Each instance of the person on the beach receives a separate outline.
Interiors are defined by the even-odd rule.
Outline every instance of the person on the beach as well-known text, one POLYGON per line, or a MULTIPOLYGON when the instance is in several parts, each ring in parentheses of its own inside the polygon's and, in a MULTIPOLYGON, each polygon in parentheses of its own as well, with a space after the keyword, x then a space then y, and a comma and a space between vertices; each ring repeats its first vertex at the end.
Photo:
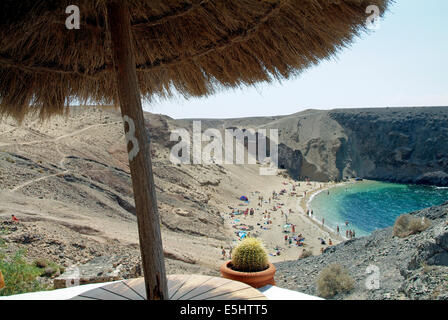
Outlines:
POLYGON ((336 230, 339 235, 340 228, 339 230, 339 226, 338 224, 336 230))
POLYGON ((325 220, 326 219, 322 218, 322 227, 324 227, 325 220))
POLYGON ((288 240, 288 236, 286 235, 285 234, 284 238, 285 244, 288 240))
POLYGON ((19 219, 14 216, 16 215, 12 215, 12 221, 17 222, 19 222, 19 219))
POLYGON ((295 226, 293 223, 292 228, 292 232, 295 233, 295 226))
POLYGON ((355 230, 353 230, 352 235, 353 238, 355 238, 355 230))
POLYGON ((329 240, 329 245, 332 246, 333 245, 332 242, 331 237, 329 240))
POLYGON ((222 252, 222 257, 224 261, 226 258, 226 251, 223 246, 221 246, 222 252))

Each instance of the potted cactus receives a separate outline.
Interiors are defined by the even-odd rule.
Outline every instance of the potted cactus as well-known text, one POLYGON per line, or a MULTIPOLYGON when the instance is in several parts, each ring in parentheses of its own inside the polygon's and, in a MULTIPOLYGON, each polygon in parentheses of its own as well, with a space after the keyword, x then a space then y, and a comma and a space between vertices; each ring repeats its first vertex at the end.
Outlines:
POLYGON ((264 247, 260 240, 253 238, 245 238, 232 252, 232 260, 227 261, 221 266, 220 270, 223 277, 229 279, 239 281, 247 284, 255 288, 259 288, 268 285, 268 284, 275 285, 274 275, 276 270, 273 264, 268 261, 268 256, 264 247))

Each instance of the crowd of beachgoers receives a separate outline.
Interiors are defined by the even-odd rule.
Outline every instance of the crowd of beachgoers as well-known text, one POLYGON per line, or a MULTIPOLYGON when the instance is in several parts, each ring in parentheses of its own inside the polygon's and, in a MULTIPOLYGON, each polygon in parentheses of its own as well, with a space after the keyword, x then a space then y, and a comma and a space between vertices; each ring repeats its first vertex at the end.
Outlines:
MULTIPOLYGON (((318 224, 314 211, 308 208, 308 203, 313 194, 331 188, 335 183, 314 182, 309 180, 299 181, 287 179, 278 186, 267 186, 262 190, 254 190, 235 199, 235 203, 228 206, 228 211, 225 215, 226 221, 233 231, 233 237, 227 247, 223 246, 221 249, 222 259, 230 259, 232 249, 243 239, 247 237, 256 237, 262 240, 273 262, 297 259, 304 255, 305 250, 314 255, 322 253, 325 248, 339 243, 350 236, 348 232, 344 235, 340 234, 340 230, 333 230, 326 227, 324 219, 318 224)), ((352 232, 351 237, 356 236, 352 232)))

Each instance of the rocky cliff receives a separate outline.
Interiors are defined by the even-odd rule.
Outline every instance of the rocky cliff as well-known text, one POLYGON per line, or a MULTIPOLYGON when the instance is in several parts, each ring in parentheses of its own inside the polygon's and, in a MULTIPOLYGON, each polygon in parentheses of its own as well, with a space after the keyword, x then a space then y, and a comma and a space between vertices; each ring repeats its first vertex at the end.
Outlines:
POLYGON ((327 248, 322 255, 298 260, 279 263, 275 264, 277 271, 276 276, 277 286, 284 287, 313 295, 319 295, 316 283, 321 271, 328 266, 335 263, 339 264, 348 270, 349 275, 355 280, 354 288, 349 293, 336 295, 333 299, 367 299, 372 300, 395 299, 410 299, 414 300, 427 299, 448 300, 448 202, 443 205, 426 209, 412 213, 412 215, 429 219, 431 223, 431 227, 420 233, 404 238, 394 237, 392 227, 374 232, 369 236, 344 242, 336 246, 327 248), (369 279, 368 267, 372 270, 376 269, 379 287, 370 286, 366 283, 369 279))
POLYGON ((333 119, 343 128, 347 138, 342 140, 336 159, 341 175, 358 176, 367 178, 409 183, 442 185, 448 186, 448 108, 390 108, 383 109, 350 110, 329 112, 328 116, 333 119))
POLYGON ((428 184, 443 186, 448 186, 448 107, 418 107, 414 108, 341 109, 326 111, 308 110, 291 115, 274 117, 218 120, 202 120, 209 127, 229 127, 263 129, 279 129, 279 165, 287 169, 293 177, 307 176, 314 180, 332 180, 350 177, 361 177, 371 179, 405 183, 428 184))

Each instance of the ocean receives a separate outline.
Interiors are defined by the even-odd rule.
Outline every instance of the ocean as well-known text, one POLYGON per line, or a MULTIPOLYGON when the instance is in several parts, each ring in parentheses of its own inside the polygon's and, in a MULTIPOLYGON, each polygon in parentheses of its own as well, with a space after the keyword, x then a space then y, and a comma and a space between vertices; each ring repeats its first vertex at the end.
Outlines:
POLYGON ((340 234, 344 236, 347 229, 355 230, 357 237, 368 235, 375 230, 393 226, 397 217, 402 214, 441 204, 448 201, 448 188, 429 186, 406 185, 374 181, 361 181, 342 184, 315 194, 308 202, 308 208, 313 211, 315 220, 319 222, 324 218, 326 227, 335 231, 338 225, 340 228, 340 234), (345 225, 346 220, 349 223, 347 228, 345 225))

